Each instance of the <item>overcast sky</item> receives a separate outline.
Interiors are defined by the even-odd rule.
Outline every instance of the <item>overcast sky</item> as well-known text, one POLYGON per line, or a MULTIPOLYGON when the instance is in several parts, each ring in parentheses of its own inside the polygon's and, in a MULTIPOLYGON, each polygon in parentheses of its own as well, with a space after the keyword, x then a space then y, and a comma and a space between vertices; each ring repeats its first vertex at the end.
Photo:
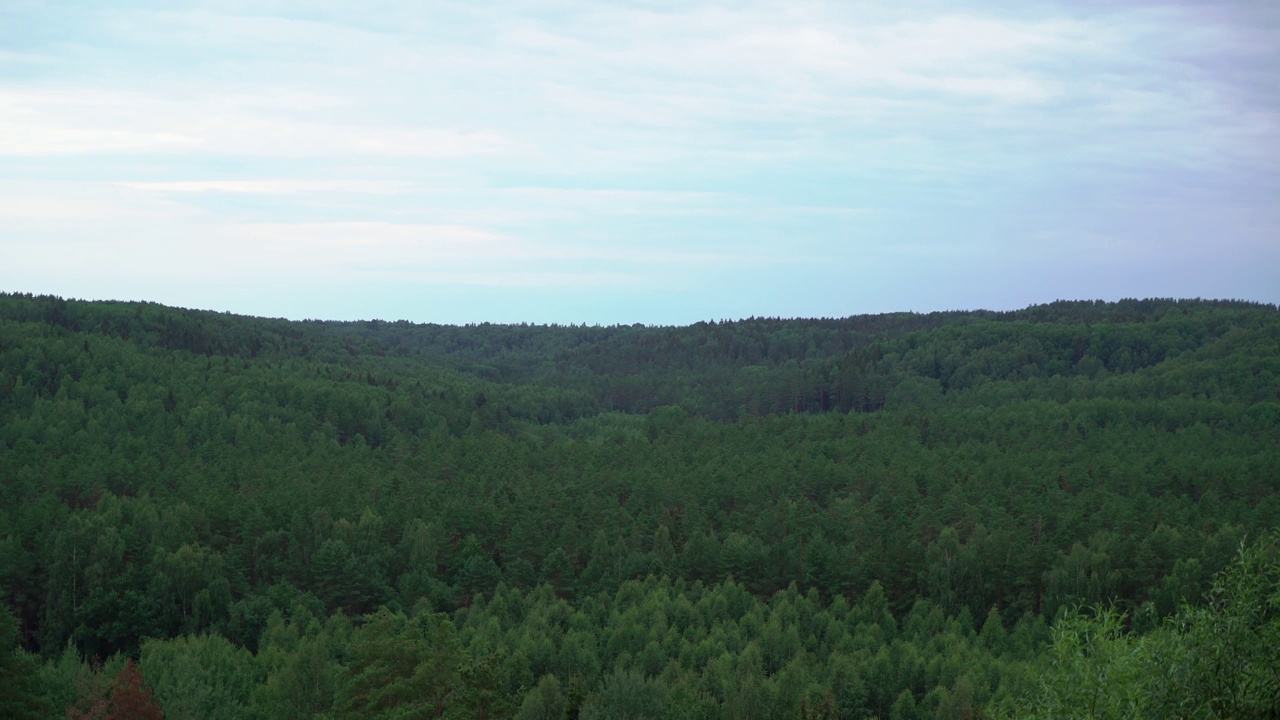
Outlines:
POLYGON ((902 2, 565 2, 95 2, 0 0, 0 289, 96 299, 133 299, 267 316, 466 322, 680 323, 752 316, 836 316, 885 311, 1016 307, 1063 298, 1218 297, 1280 302, 1280 4, 1271 0, 1172 3, 902 2))

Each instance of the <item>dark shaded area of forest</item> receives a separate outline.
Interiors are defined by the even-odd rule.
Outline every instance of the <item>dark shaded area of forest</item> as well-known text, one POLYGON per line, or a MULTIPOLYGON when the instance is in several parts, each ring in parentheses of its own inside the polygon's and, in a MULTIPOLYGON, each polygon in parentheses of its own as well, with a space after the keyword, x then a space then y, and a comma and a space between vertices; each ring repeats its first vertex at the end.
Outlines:
POLYGON ((1280 522, 1280 310, 1246 302, 1183 300, 1051 303, 1013 312, 910 313, 817 320, 754 319, 679 327, 472 325, 268 320, 158 306, 0 294, 0 589, 3 717, 166 717, 895 718, 1049 717, 1059 708, 1093 703, 1086 717, 1266 717, 1280 707, 1280 594, 1274 529, 1280 522), (1195 684, 1224 670, 1211 662, 1231 646, 1238 686, 1195 684), (1185 705, 1173 682, 1200 692, 1201 705, 1185 705))

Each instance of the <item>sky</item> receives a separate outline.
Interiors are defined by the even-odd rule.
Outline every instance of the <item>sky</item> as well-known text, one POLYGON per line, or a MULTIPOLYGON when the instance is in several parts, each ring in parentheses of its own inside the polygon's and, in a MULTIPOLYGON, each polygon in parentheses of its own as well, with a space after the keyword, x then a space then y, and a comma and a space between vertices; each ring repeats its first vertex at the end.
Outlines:
POLYGON ((828 317, 909 310, 1012 309, 1059 299, 1202 296, 1280 303, 1280 3, 1263 0, 1180 2, 981 0, 884 2, 516 0, 485 2, 275 1, 144 2, 0 0, 0 290, 89 299, 141 300, 269 317, 474 322, 678 324, 753 316, 828 317))

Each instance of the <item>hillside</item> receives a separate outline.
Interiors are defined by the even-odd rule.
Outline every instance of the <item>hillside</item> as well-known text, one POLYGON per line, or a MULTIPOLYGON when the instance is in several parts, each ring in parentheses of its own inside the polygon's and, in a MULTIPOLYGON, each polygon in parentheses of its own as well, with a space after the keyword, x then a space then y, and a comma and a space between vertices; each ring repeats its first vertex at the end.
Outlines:
MULTIPOLYGON (((1280 524, 1280 313, 1275 306, 1223 301, 1059 302, 1001 314, 986 311, 699 323, 688 327, 465 326, 270 320, 157 306, 0 294, 0 596, 14 615, 12 646, 31 679, 29 708, 85 708, 104 697, 131 657, 168 717, 702 717, 948 718, 1048 706, 1042 680, 1069 640, 1063 628, 1095 628, 1073 611, 1103 604, 1122 616, 1108 637, 1140 646, 1157 664, 1206 637, 1196 605, 1215 582, 1274 582, 1274 540, 1257 542, 1280 524)), ((1264 649, 1280 608, 1259 615, 1239 647, 1264 649)), ((1266 674, 1238 696, 1280 708, 1266 674)))

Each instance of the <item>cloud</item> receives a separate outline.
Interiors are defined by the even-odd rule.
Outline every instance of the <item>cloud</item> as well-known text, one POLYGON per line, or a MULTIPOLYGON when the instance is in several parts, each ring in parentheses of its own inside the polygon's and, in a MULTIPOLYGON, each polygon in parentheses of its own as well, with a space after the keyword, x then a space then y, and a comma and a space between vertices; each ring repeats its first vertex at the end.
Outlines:
POLYGON ((469 226, 408 224, 380 222, 337 222, 333 223, 257 223, 232 226, 219 231, 220 242, 207 248, 213 253, 235 256, 239 262, 278 264, 300 263, 311 270, 329 269, 356 270, 378 273, 424 270, 456 262, 507 266, 530 262, 602 261, 630 266, 681 265, 685 266, 795 262, 795 256, 765 255, 733 250, 682 249, 622 246, 606 244, 557 242, 534 242, 511 235, 469 226))
POLYGON ((21 52, 0 48, 0 66, 8 65, 12 66, 27 65, 45 65, 51 63, 53 59, 48 56, 35 53, 21 52))
POLYGON ((324 180, 306 179, 284 179, 264 180, 198 180, 142 182, 117 182, 120 187, 166 193, 226 193, 268 195, 294 195, 310 193, 400 194, 417 190, 418 184, 402 181, 378 181, 335 179, 324 180))
POLYGON ((79 220, 118 217, 123 213, 117 208, 106 201, 78 198, 69 198, 62 194, 42 195, 27 193, 0 194, 0 218, 11 220, 35 220, 74 219, 79 220))
POLYGON ((654 287, 653 279, 639 273, 615 272, 582 272, 576 273, 545 271, 503 271, 447 273, 412 271, 397 271, 386 274, 386 278, 393 281, 460 286, 555 289, 562 290, 568 288, 612 289, 641 286, 654 287))
POLYGON ((1076 152, 1076 163, 1131 157, 1137 162, 1184 166, 1248 157, 1242 149, 1276 139, 1276 113, 1248 97, 1223 104, 1222 75, 1196 72, 1195 56, 1231 50, 1231 26, 1173 7, 1086 13, 1048 6, 1015 15, 976 3, 942 12, 909 3, 893 9, 867 4, 747 3, 729 8, 702 5, 636 6, 570 2, 537 9, 515 5, 500 12, 444 3, 427 23, 416 6, 394 2, 360 14, 344 3, 319 3, 303 17, 284 7, 216 3, 199 10, 115 11, 101 24, 119 46, 80 48, 130 67, 129 46, 174 55, 170 68, 149 68, 155 79, 114 88, 73 86, 0 98, 22 122, 0 125, 0 152, 34 154, 142 151, 266 158, 347 157, 394 163, 406 158, 499 158, 507 168, 599 172, 612 167, 659 168, 701 157, 752 164, 837 156, 867 164, 947 175, 979 155, 984 165, 1003 165, 1000 147, 1041 158, 1076 152), (956 163, 923 163, 920 156, 945 146, 956 163), (903 137, 917 140, 917 151, 902 153, 903 137))
POLYGON ((139 122, 132 103, 145 102, 141 97, 128 98, 117 94, 91 90, 80 93, 62 93, 0 89, 0 155, 39 155, 151 150, 164 150, 196 144, 196 138, 152 122, 139 122), (96 119, 113 114, 127 116, 115 122, 96 119))
POLYGON ((442 158, 501 153, 514 145, 498 133, 483 131, 463 131, 387 123, 326 122, 322 113, 307 106, 316 104, 312 96, 301 94, 296 105, 281 99, 288 92, 226 95, 212 92, 183 97, 133 91, 73 87, 41 91, 0 89, 0 155, 75 155, 130 152, 174 153, 275 158, 343 156, 442 158))
POLYGON ((806 297, 852 297, 845 275, 871 285, 949 274, 958 259, 1006 258, 1031 272, 1153 267, 1162 250, 1185 259, 1204 255, 1194 239, 1217 218, 1231 227, 1233 249, 1215 263, 1260 274, 1234 257, 1276 244, 1274 198, 1280 187, 1280 83, 1269 69, 1280 62, 1280 12, 1249 3, 897 3, 749 0, 731 5, 518 0, 492 5, 351 1, 215 0, 154 11, 128 5, 98 6, 74 17, 37 2, 14 7, 11 25, 34 30, 0 51, 0 241, 10 278, 40 272, 89 284, 105 266, 122 266, 121 281, 178 276, 185 283, 369 280, 535 288, 667 282, 688 271, 705 297, 762 298, 760 282, 806 297), (1071 257, 1110 246, 1124 250, 1102 265, 1071 257))
POLYGON ((110 183, 76 182, 30 179, 6 180, 0 177, 0 217, 9 220, 5 231, 0 230, 0 249, 9 241, 17 238, 23 229, 78 228, 89 230, 103 227, 101 221, 146 222, 159 226, 198 220, 201 213, 187 205, 153 194, 142 193, 110 183))

